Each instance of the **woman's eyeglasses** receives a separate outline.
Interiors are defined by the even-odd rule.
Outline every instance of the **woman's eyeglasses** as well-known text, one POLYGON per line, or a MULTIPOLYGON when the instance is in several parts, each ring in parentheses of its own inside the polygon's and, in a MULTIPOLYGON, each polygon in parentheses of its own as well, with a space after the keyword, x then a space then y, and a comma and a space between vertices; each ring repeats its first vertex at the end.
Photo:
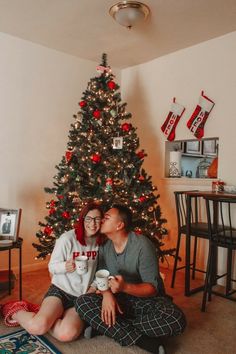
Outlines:
POLYGON ((85 222, 87 223, 91 223, 92 221, 96 223, 96 224, 101 222, 102 218, 97 216, 98 217, 94 217, 86 216, 84 219, 85 222))

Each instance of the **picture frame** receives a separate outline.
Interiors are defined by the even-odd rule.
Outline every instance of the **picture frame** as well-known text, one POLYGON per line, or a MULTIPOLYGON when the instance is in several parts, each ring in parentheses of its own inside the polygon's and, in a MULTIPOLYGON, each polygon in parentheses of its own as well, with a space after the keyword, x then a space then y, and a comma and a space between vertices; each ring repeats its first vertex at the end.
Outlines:
POLYGON ((18 238, 20 226, 21 217, 22 209, 12 209, 0 208, 0 240, 11 240, 12 242, 16 242, 18 238))
POLYGON ((112 144, 113 149, 122 149, 123 147, 123 137, 113 137, 113 146, 112 144))
POLYGON ((203 143, 203 154, 207 156, 217 156, 217 143, 216 139, 212 139, 208 140, 204 140, 203 143))
POLYGON ((202 142, 198 140, 193 140, 191 141, 186 141, 186 153, 188 154, 197 155, 201 155, 202 153, 202 142))
POLYGON ((172 146, 171 152, 172 151, 177 151, 184 152, 184 142, 180 141, 175 141, 172 146))

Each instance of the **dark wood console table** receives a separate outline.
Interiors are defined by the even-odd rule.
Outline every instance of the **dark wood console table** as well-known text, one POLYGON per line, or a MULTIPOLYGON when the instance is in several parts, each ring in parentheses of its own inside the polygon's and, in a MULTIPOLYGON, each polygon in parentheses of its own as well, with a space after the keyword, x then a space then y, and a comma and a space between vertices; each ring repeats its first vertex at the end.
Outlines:
POLYGON ((18 249, 19 251, 19 299, 22 300, 22 247, 23 239, 19 237, 17 241, 12 243, 12 245, 8 246, 0 247, 0 252, 3 251, 8 251, 8 290, 9 296, 11 293, 11 250, 14 249, 18 249))

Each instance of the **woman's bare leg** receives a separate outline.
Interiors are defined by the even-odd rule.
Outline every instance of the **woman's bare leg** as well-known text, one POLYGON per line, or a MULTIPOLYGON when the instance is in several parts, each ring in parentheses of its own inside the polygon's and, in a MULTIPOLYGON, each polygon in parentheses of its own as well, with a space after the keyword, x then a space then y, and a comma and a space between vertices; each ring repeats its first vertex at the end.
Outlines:
POLYGON ((39 312, 35 314, 34 312, 28 312, 24 310, 19 310, 11 317, 15 320, 24 328, 30 333, 36 335, 41 335, 47 332, 54 324, 56 320, 62 317, 64 310, 61 300, 57 297, 53 296, 47 296, 43 301, 40 308, 39 312))
POLYGON ((81 320, 74 307, 68 309, 64 312, 63 317, 59 319, 57 319, 52 328, 51 328, 49 333, 54 337, 60 341, 65 342, 71 341, 74 340, 79 337, 79 336, 82 332, 84 328, 84 322, 85 321, 81 320))

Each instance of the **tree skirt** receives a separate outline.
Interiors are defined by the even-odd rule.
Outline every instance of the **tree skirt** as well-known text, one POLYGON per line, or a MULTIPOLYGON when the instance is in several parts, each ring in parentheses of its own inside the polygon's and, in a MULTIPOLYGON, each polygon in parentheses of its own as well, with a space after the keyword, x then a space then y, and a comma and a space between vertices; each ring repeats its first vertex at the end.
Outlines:
POLYGON ((12 354, 10 353, 18 354, 22 353, 23 354, 31 353, 32 354, 40 353, 49 354, 62 354, 46 337, 42 336, 35 336, 30 334, 24 330, 20 330, 6 335, 0 336, 0 354, 12 354))

